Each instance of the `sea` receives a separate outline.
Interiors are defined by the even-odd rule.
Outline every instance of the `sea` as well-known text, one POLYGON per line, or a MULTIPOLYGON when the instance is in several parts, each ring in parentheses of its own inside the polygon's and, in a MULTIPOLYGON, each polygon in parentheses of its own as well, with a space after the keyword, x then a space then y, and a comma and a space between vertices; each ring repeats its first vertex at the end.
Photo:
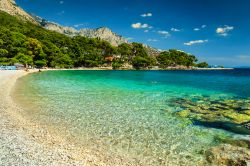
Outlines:
MULTIPOLYGON (((231 108, 224 106, 232 101, 232 108, 241 108, 241 103, 245 103, 243 112, 250 108, 250 69, 235 69, 233 70, 211 70, 175 71, 85 71, 78 70, 56 71, 49 71, 31 74, 21 78, 17 82, 13 93, 16 103, 20 105, 24 110, 23 115, 38 123, 49 127, 62 136, 75 141, 79 144, 93 150, 101 150, 114 156, 119 156, 136 159, 150 165, 163 165, 167 163, 170 165, 194 165, 205 159, 204 152, 212 147, 219 146, 226 139, 243 139, 250 135, 246 130, 242 131, 234 128, 236 126, 240 126, 242 122, 235 120, 231 117, 222 117, 217 114, 211 113, 212 118, 208 119, 206 116, 208 111, 226 111, 231 108), (187 109, 193 113, 192 116, 180 116, 179 112, 187 109), (197 113, 198 106, 201 110, 206 109, 206 113, 197 113), (220 124, 233 124, 232 128, 220 124), (212 107, 216 106, 217 110, 213 110, 212 107)), ((238 113, 240 110, 232 110, 238 113)))

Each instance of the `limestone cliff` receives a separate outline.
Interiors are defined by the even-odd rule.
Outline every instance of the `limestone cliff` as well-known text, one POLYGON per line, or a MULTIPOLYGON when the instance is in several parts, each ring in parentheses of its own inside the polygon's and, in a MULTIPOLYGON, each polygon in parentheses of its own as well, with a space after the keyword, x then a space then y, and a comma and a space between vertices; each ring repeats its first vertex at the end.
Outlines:
POLYGON ((34 18, 24 11, 23 9, 16 5, 16 4, 14 0, 0 0, 0 10, 5 12, 13 16, 16 16, 25 21, 29 21, 34 23, 37 24, 37 23, 34 18))
POLYGON ((35 16, 34 17, 39 24, 45 28, 49 30, 55 31, 66 35, 72 36, 82 36, 90 38, 99 38, 103 40, 107 41, 112 44, 112 45, 117 46, 123 43, 128 43, 128 41, 126 39, 119 35, 111 31, 109 28, 103 27, 95 29, 86 29, 88 28, 78 30, 74 28, 70 27, 62 26, 56 23, 50 22, 43 19, 39 17, 35 16))

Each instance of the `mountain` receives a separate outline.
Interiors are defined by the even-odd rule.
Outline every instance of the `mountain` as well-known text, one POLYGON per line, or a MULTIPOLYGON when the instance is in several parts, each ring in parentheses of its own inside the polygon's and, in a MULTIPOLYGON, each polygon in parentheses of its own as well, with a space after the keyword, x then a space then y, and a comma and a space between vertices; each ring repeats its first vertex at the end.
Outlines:
POLYGON ((35 24, 38 24, 34 18, 23 10, 23 9, 16 5, 15 0, 0 0, 0 10, 5 12, 13 16, 15 16, 25 21, 29 21, 35 24))
POLYGON ((91 38, 99 38, 106 41, 110 42, 112 45, 117 46, 123 43, 129 43, 126 39, 119 35, 111 31, 109 28, 103 27, 95 29, 84 29, 76 30, 75 28, 62 26, 56 23, 50 22, 40 17, 29 14, 26 12, 15 3, 15 0, 0 0, 0 11, 3 11, 13 16, 15 16, 25 21, 29 21, 35 24, 37 24, 49 30, 55 31, 69 36, 78 36, 78 35, 91 38))
POLYGON ((109 28, 103 27, 95 29, 86 29, 88 28, 78 30, 74 28, 70 27, 62 26, 56 23, 50 22, 40 17, 33 15, 31 16, 43 27, 49 30, 55 31, 72 37, 75 36, 82 36, 90 38, 99 38, 103 40, 107 41, 112 44, 112 45, 117 46, 123 43, 128 43, 128 41, 126 39, 119 35, 111 31, 109 28))
MULTIPOLYGON (((38 16, 31 14, 29 14, 26 12, 15 3, 15 0, 0 0, 0 11, 3 11, 13 16, 15 16, 25 21, 29 21, 37 25, 39 25, 46 29, 53 31, 73 37, 74 36, 82 36, 90 38, 99 38, 103 40, 108 41, 111 45, 116 46, 117 46, 123 43, 130 43, 123 37, 115 33, 110 29, 106 27, 104 27, 93 29, 88 29, 86 28, 78 30, 72 27, 68 27, 60 25, 56 23, 48 21, 38 16)), ((158 50, 147 45, 144 45, 147 51, 151 56, 155 56, 159 54, 158 50)))

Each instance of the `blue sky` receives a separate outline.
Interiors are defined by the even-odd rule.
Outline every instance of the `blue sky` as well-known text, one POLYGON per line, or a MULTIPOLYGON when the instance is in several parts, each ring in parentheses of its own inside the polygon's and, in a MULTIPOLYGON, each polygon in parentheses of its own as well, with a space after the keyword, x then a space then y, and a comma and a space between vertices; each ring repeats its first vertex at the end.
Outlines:
POLYGON ((125 0, 47 0, 16 0, 17 4, 23 8, 28 12, 32 13, 54 22, 67 26, 71 26, 77 28, 96 28, 105 26, 110 28, 115 32, 133 41, 144 43, 160 49, 179 49, 195 55, 202 61, 207 61, 212 65, 218 64, 228 66, 250 66, 250 16, 249 12, 250 4, 250 0, 125 0))

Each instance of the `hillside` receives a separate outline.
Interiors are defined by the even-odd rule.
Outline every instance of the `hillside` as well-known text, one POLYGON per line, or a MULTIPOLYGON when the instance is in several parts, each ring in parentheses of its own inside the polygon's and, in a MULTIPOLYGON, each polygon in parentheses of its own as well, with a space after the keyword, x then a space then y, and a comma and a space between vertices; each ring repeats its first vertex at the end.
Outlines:
POLYGON ((15 0, 0 0, 0 11, 3 11, 13 16, 15 16, 19 18, 20 18, 25 21, 29 21, 35 24, 38 24, 35 19, 26 12, 23 9, 16 5, 15 0))
MULTIPOLYGON (((95 29, 83 29, 77 30, 70 27, 64 27, 58 24, 50 22, 38 16, 32 16, 16 5, 15 0, 0 0, 0 13, 0 65, 10 65, 15 63, 19 63, 39 67, 69 68, 76 67, 103 67, 111 66, 116 69, 119 68, 132 68, 132 66, 137 69, 144 68, 149 68, 153 66, 158 66, 162 68, 175 67, 181 66, 183 68, 194 66, 197 59, 192 55, 176 50, 172 50, 161 52, 149 46, 138 43, 130 43, 121 36, 104 27, 95 29)), ((202 66, 207 66, 207 63, 202 63, 202 66)))
POLYGON ((84 29, 77 30, 71 27, 68 27, 62 26, 56 23, 50 22, 40 17, 33 15, 28 14, 28 13, 18 6, 15 2, 15 0, 0 0, 0 11, 3 11, 13 16, 15 16, 25 21, 28 21, 41 26, 49 30, 55 31, 72 37, 75 36, 80 36, 92 38, 99 38, 109 42, 113 45, 116 46, 123 43, 129 43, 126 39, 119 35, 113 32, 108 28, 87 29, 88 28, 84 29))
POLYGON ((20 63, 33 66, 40 67, 46 66, 56 68, 88 67, 100 67, 111 66, 115 69, 125 66, 131 68, 132 66, 137 69, 143 68, 145 69, 157 65, 163 68, 170 66, 195 66, 196 58, 192 55, 187 54, 181 51, 173 50, 162 52, 158 55, 154 56, 149 55, 146 47, 139 43, 124 43, 117 46, 113 46, 107 41, 96 38, 90 38, 79 36, 71 37, 52 31, 43 28, 30 22, 26 22, 4 12, 0 12, 0 65, 10 65, 16 63, 20 63))

